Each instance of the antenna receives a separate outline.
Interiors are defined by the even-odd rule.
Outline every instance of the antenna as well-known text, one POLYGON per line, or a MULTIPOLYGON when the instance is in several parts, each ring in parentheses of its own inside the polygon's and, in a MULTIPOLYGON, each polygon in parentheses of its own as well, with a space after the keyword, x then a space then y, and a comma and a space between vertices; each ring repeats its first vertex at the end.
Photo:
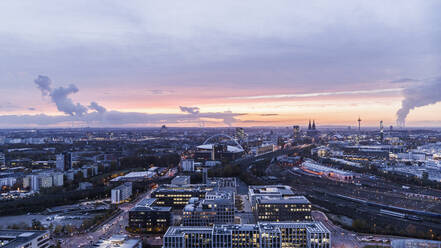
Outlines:
POLYGON ((359 117, 357 121, 358 121, 358 127, 360 133, 361 130, 361 121, 362 121, 360 117, 359 117))

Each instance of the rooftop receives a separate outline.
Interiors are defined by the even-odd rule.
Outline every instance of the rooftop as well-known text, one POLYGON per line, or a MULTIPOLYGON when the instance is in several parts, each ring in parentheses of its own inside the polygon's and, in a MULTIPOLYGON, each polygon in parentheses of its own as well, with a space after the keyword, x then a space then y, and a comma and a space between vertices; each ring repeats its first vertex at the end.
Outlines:
POLYGON ((47 231, 37 231, 31 230, 33 231, 25 230, 11 230, 7 229, 5 230, 0 230, 0 247, 5 248, 20 247, 24 245, 26 243, 38 237, 47 234, 49 237, 49 232, 47 231))

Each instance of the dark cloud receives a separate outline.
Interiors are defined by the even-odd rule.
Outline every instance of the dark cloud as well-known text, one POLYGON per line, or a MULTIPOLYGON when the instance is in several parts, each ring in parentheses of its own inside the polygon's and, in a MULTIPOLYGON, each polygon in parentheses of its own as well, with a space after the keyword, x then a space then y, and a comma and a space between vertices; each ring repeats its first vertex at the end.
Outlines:
POLYGON ((33 107, 29 107, 28 110, 33 111, 35 111, 37 109, 33 107))

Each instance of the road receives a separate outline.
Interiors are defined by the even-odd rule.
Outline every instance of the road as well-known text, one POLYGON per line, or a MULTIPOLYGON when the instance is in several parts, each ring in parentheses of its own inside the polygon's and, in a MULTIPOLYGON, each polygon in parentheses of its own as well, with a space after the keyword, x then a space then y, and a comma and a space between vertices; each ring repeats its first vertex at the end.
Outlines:
POLYGON ((126 234, 125 227, 128 223, 128 211, 132 208, 147 196, 150 196, 151 191, 146 192, 146 193, 139 195, 137 199, 129 203, 124 203, 119 206, 121 213, 112 219, 105 222, 95 231, 90 233, 77 235, 69 238, 63 239, 62 247, 70 248, 85 247, 97 242, 101 239, 106 239, 115 234, 126 234))
POLYGON ((331 233, 332 241, 331 239, 332 245, 332 247, 339 248, 357 248, 365 246, 363 245, 358 241, 356 233, 346 230, 340 227, 333 224, 327 217, 323 212, 317 211, 312 211, 313 220, 322 222, 328 229, 331 233))

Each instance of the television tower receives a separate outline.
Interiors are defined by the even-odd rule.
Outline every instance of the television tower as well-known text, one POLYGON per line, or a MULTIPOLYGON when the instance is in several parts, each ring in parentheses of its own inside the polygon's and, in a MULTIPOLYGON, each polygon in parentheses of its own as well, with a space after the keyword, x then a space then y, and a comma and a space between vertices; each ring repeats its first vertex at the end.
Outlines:
POLYGON ((358 127, 360 133, 361 131, 361 121, 362 121, 360 117, 359 117, 357 121, 358 121, 358 127))

